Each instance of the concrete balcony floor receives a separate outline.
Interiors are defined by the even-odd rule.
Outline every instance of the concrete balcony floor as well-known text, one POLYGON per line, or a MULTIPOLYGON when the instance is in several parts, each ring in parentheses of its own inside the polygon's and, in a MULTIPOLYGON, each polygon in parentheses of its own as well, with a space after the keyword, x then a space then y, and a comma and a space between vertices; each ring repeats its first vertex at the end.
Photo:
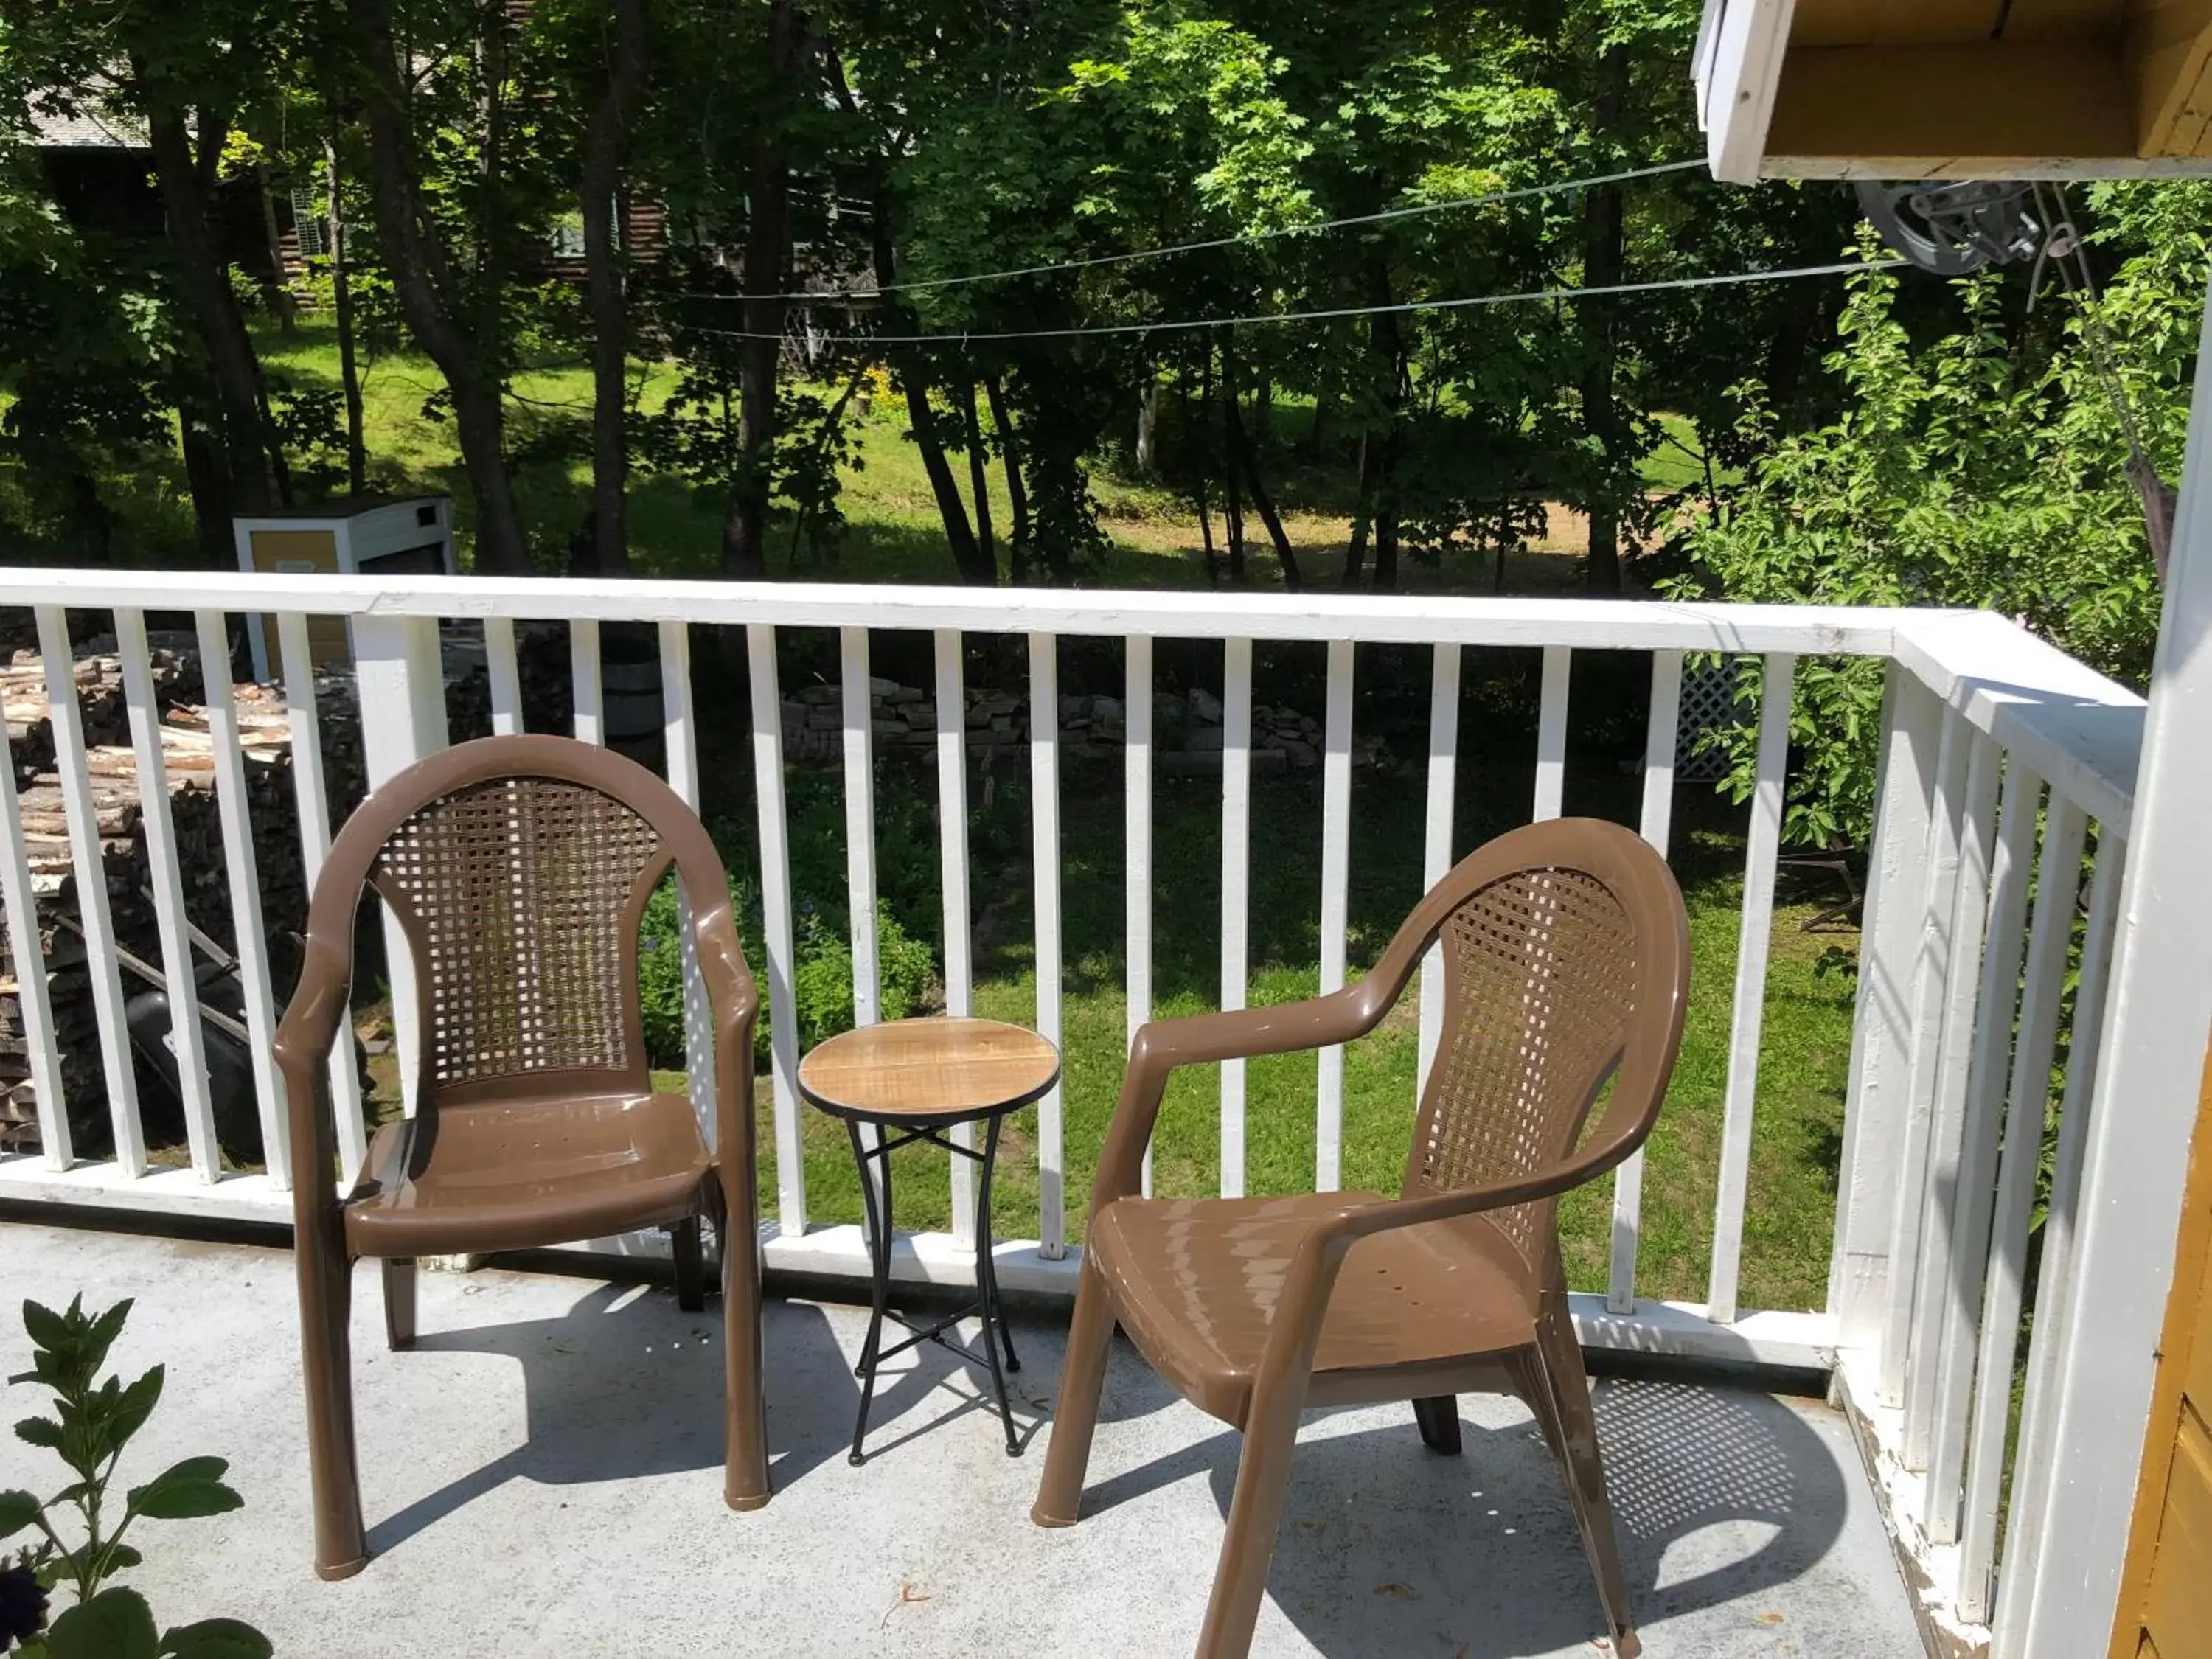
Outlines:
MULTIPOLYGON (((665 1290, 535 1273, 423 1274, 420 1348, 386 1352, 374 1269, 357 1275, 355 1379, 373 1562, 354 1580, 326 1585, 313 1577, 291 1260, 285 1251, 0 1223, 0 1375, 28 1363, 15 1301, 137 1300, 114 1362, 127 1374, 165 1363, 167 1393, 121 1472, 128 1483, 188 1455, 224 1455, 246 1507, 209 1522, 139 1523, 147 1564, 131 1575, 164 1625, 223 1613, 258 1624, 284 1656, 1185 1656, 1195 1643, 1236 1465, 1237 1437, 1175 1397, 1124 1347, 1115 1355, 1082 1524, 1048 1533, 1027 1521, 1059 1372, 1062 1330, 1042 1317, 1018 1323, 1017 1413, 1030 1449, 1012 1460, 965 1368, 933 1346, 899 1359, 879 1392, 866 1465, 846 1463, 865 1314, 849 1306, 775 1300, 765 1315, 775 1499, 757 1514, 733 1515, 720 1504, 719 1305, 688 1316, 665 1290)), ((1428 1454, 1405 1407, 1314 1414, 1304 1435, 1255 1655, 1480 1659, 1604 1653, 1601 1615, 1559 1478, 1527 1414, 1510 1400, 1465 1397, 1465 1457, 1428 1454)), ((1907 1656, 1921 1650, 1906 1598, 1844 1423, 1819 1403, 1692 1383, 1601 1379, 1596 1408, 1639 1626, 1649 1656, 1907 1656)), ((0 1487, 60 1486, 51 1455, 0 1437, 0 1487)), ((1 1401, 10 1421, 33 1404, 21 1387, 1 1401)))

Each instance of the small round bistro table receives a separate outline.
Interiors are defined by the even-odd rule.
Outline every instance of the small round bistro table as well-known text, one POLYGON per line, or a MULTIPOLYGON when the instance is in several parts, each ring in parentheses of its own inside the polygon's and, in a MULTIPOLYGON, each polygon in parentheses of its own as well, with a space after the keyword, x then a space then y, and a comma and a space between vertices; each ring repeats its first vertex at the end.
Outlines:
POLYGON ((989 1221, 992 1171, 1005 1115, 1046 1094, 1060 1076, 1060 1054, 1048 1040, 1019 1026, 969 1017, 902 1019, 858 1028, 825 1041, 806 1054, 797 1074, 799 1091, 812 1105, 846 1121, 868 1212, 872 1279, 872 1313, 856 1374, 863 1385, 849 1462, 860 1465, 876 1377, 882 1362, 925 1341, 933 1341, 973 1364, 988 1366, 1011 1456, 1022 1450, 1007 1404, 1004 1372, 1020 1369, 1000 1309, 989 1221), (915 1141, 926 1141, 980 1165, 976 1204, 976 1302, 949 1316, 921 1325, 888 1308, 892 1236, 891 1152, 915 1141), (946 1334, 961 1318, 980 1316, 981 1354, 946 1334), (986 1127, 981 1152, 948 1139, 947 1130, 981 1121, 986 1127), (880 1340, 886 1316, 912 1334, 888 1348, 880 1340), (863 1125, 876 1128, 872 1146, 862 1133, 863 1125))

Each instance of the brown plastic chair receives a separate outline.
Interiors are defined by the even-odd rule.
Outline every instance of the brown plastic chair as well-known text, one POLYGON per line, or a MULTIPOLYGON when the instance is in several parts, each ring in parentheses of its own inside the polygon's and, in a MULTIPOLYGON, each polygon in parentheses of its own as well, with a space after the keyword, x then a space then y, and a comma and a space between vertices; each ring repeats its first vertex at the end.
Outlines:
POLYGON ((351 1576, 367 1562, 352 1410, 349 1336, 352 1264, 363 1255, 381 1259, 389 1346, 413 1345, 417 1256, 534 1248, 661 1225, 673 1228, 679 1295, 688 1310, 704 1306, 701 1216, 717 1216, 725 1299, 726 1503, 757 1509, 769 1498, 761 1381, 751 1054, 757 997, 739 946, 723 866, 697 816, 659 778, 625 757, 562 737, 504 735, 460 744, 401 771, 356 810, 334 842, 311 900, 304 968, 274 1044, 288 1098, 318 1574, 329 1580, 351 1576), (421 1032, 417 1115, 379 1128, 353 1190, 340 1195, 325 1063, 347 1009, 356 913, 366 882, 398 917, 416 963, 421 1032), (652 1092, 638 999, 638 928, 645 902, 672 864, 691 902, 692 939, 714 1018, 719 1160, 707 1150, 686 1096, 652 1092))
POLYGON ((1679 891, 1662 860, 1638 837, 1609 823, 1566 818, 1518 830, 1492 842, 1451 870, 1407 920, 1367 977, 1330 995, 1286 1006, 1156 1022, 1140 1029, 1101 1158, 1060 1400, 1034 1521, 1060 1527, 1076 1521, 1110 1342, 1116 1324, 1178 1393, 1246 1437, 1199 1659, 1239 1659, 1248 1652, 1265 1587, 1302 1408, 1411 1400, 1425 1443, 1442 1454, 1461 1450, 1456 1393, 1506 1391, 1525 1401, 1561 1465, 1618 1654, 1637 1653, 1580 1351, 1570 1318, 1554 1217, 1559 1195, 1620 1163, 1644 1142, 1658 1112, 1680 1044, 1688 977, 1688 928, 1679 891), (1419 1111, 1400 1198, 1352 1190, 1291 1198, 1181 1200, 1139 1197, 1142 1158, 1170 1073, 1175 1067, 1342 1043, 1376 1028, 1432 944, 1442 945, 1448 1023, 1419 1111), (1612 1093, 1588 1137, 1582 1131, 1609 1079, 1612 1093))

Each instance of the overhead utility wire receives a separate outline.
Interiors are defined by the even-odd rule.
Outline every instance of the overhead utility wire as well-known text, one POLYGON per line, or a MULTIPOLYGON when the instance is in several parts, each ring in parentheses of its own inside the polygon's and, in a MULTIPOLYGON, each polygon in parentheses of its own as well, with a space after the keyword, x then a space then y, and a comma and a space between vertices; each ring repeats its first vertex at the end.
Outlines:
POLYGON ((1607 174, 1513 188, 1490 193, 1169 246, 961 276, 900 282, 872 288, 767 294, 718 294, 677 296, 728 301, 752 300, 820 301, 870 298, 885 293, 921 291, 1131 263, 1359 225, 1398 220, 1524 198, 1601 186, 1706 167, 1702 159, 1638 167, 1607 174))
MULTIPOLYGON (((823 345, 960 344, 995 340, 1030 340, 1177 331, 1234 325, 1293 323, 1695 289, 1850 274, 1894 268, 1909 263, 1899 258, 1792 268, 1636 282, 1591 287, 1560 288, 1308 311, 1028 330, 992 331, 948 331, 902 335, 827 331, 811 337, 823 345)), ((690 331, 720 337, 781 341, 792 337, 787 333, 724 329, 703 325, 683 324, 690 331)))

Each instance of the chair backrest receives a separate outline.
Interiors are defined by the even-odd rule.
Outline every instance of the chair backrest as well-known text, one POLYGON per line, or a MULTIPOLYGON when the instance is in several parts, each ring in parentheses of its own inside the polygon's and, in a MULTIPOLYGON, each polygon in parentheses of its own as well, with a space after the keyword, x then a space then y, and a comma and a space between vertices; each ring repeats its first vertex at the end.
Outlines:
MULTIPOLYGON (((1420 910, 1442 954, 1445 993, 1444 1030, 1418 1114, 1403 1188, 1407 1194, 1452 1191, 1532 1175, 1562 1160, 1578 1146, 1591 1108, 1609 1080, 1618 1080, 1607 1130, 1618 1110, 1642 1121, 1629 1127, 1639 1139, 1659 1109, 1679 1041, 1688 974, 1686 927, 1678 890, 1664 862, 1644 842, 1617 825, 1589 819, 1558 819, 1510 833, 1471 855, 1431 894, 1420 910)), ((1491 1212, 1490 1218, 1533 1265, 1554 1243, 1555 1197, 1491 1212)))
POLYGON ((724 867, 695 814, 662 781, 627 757, 567 738, 511 735, 461 744, 394 775, 355 811, 335 842, 310 908, 310 939, 331 927, 349 938, 362 884, 371 884, 392 910, 415 960, 422 1040, 418 1103, 451 1104, 573 1085, 643 1091, 649 1085, 638 996, 638 931, 645 903, 672 864, 695 896, 726 891, 724 867))

